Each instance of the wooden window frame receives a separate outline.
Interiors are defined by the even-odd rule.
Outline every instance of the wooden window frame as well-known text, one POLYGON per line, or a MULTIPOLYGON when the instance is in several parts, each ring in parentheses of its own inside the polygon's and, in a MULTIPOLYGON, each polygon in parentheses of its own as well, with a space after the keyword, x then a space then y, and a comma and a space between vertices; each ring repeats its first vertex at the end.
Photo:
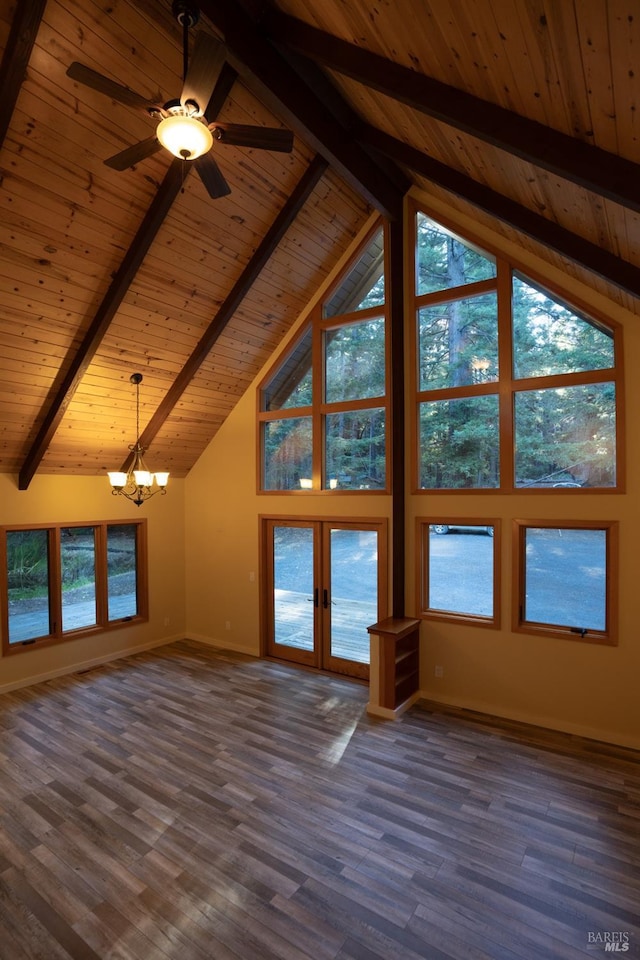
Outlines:
POLYGON ((319 495, 389 495, 391 488, 390 432, 391 428, 390 391, 390 306, 387 292, 384 304, 326 318, 323 317, 323 308, 380 229, 384 229, 384 276, 389 277, 389 252, 388 223, 378 219, 372 226, 328 292, 313 309, 307 321, 300 329, 294 341, 270 368, 258 386, 256 393, 257 451, 257 493, 261 495, 292 496, 319 495), (383 487, 367 489, 329 488, 325 470, 325 423, 328 415, 381 409, 385 412, 385 483, 383 487), (383 318, 385 326, 385 396, 327 403, 324 396, 325 374, 325 333, 376 318, 383 318), (264 484, 264 423, 303 417, 311 418, 312 452, 311 489, 265 489, 264 484), (264 410, 263 392, 272 381, 276 372, 295 351, 302 338, 308 334, 312 330, 311 360, 312 368, 312 404, 302 407, 264 410))
POLYGON ((147 622, 149 614, 147 524, 146 519, 129 520, 77 521, 66 523, 45 523, 4 525, 0 527, 0 603, 2 607, 2 655, 7 656, 22 653, 86 637, 93 636, 138 623, 147 622), (24 641, 9 643, 9 616, 7 550, 6 534, 11 531, 43 530, 47 533, 49 556, 48 583, 50 618, 53 628, 48 634, 24 641), (62 630, 61 530, 71 528, 92 528, 94 532, 95 556, 96 624, 71 630, 62 630), (107 532, 109 528, 116 526, 136 526, 136 584, 137 614, 109 621, 108 612, 107 532))
POLYGON ((501 522, 499 518, 456 517, 448 516, 416 517, 416 595, 418 607, 417 616, 422 619, 442 621, 493 629, 500 629, 501 593, 501 522), (493 542, 493 575, 492 579, 493 601, 493 611, 491 616, 444 610, 428 607, 429 587, 429 544, 430 526, 439 524, 486 527, 491 525, 494 529, 493 542))
POLYGON ((513 521, 512 548, 513 553, 512 624, 513 632, 616 647, 618 641, 618 521, 596 521, 535 519, 531 520, 517 519, 513 521), (527 529, 544 528, 563 530, 606 530, 605 619, 605 629, 582 632, 575 627, 541 623, 523 619, 526 578, 525 536, 527 529))
POLYGON ((621 325, 599 313, 594 307, 569 294, 514 259, 507 259, 485 242, 466 233, 439 215, 429 211, 424 205, 412 200, 409 206, 408 229, 411 245, 415 250, 417 214, 422 213, 443 228, 495 260, 497 272, 496 278, 420 295, 416 293, 416 257, 413 257, 410 280, 413 334, 409 339, 410 364, 414 401, 411 406, 411 492, 420 495, 500 495, 504 494, 578 496, 607 493, 625 493, 625 437, 623 345, 623 331, 621 325), (582 385, 590 383, 614 383, 616 394, 616 483, 610 487, 523 487, 515 485, 515 399, 518 394, 530 391, 582 385), (514 378, 512 366, 511 288, 514 272, 540 287, 572 309, 589 317, 610 331, 613 338, 615 364, 612 368, 538 377, 514 378), (500 467, 500 479, 497 487, 443 488, 429 488, 420 486, 420 407, 422 403, 446 399, 470 398, 487 394, 498 395, 499 417, 498 436, 500 467), (422 307, 458 299, 497 289, 499 376, 497 380, 466 386, 420 391, 418 375, 419 354, 418 335, 418 315, 422 307))

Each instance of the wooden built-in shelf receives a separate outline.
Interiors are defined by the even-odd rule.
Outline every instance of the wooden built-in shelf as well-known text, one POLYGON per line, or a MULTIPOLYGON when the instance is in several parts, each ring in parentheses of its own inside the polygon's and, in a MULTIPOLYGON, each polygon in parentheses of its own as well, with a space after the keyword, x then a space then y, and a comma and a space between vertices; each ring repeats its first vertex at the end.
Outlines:
POLYGON ((379 676, 378 707, 385 711, 396 711, 409 701, 419 690, 419 638, 420 620, 406 617, 389 617, 367 628, 370 635, 376 635, 379 639, 379 676))

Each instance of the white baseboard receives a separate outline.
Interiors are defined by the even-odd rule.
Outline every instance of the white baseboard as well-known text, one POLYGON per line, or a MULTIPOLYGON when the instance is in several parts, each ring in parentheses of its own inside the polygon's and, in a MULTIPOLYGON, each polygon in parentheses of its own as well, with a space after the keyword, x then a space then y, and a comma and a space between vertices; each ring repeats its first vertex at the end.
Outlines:
POLYGON ((182 634, 163 638, 115 652, 111 652, 89 660, 77 662, 63 667, 4 684, 0 684, 0 694, 45 682, 66 675, 83 673, 103 664, 116 660, 121 659, 171 643, 182 638, 182 634))
POLYGON ((419 697, 435 707, 462 709, 503 720, 526 724, 548 730, 599 742, 636 750, 640 750, 640 741, 637 736, 629 736, 615 732, 593 728, 582 724, 570 723, 547 717, 516 711, 504 711, 499 708, 483 702, 466 701, 462 699, 439 700, 422 690, 419 697))
POLYGON ((202 635, 191 631, 186 631, 185 638, 191 640, 202 643, 219 650, 228 650, 256 658, 259 657, 259 653, 254 649, 249 649, 245 646, 239 644, 232 641, 226 640, 223 642, 211 637, 202 635))
POLYGON ((420 691, 416 691, 411 697, 394 709, 383 707, 377 704, 368 703, 366 713, 369 715, 392 720, 398 719, 412 706, 423 697, 420 691))

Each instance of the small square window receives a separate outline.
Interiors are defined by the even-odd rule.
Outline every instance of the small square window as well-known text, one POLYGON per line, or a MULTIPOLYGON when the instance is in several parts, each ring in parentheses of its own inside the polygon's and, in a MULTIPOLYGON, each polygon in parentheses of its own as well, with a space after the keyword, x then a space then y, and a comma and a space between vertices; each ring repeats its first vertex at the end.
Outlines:
POLYGON ((617 522, 564 522, 563 527, 552 521, 516 521, 514 526, 515 546, 518 561, 514 569, 517 580, 514 590, 518 608, 514 613, 514 630, 562 637, 596 643, 616 644, 614 591, 616 587, 615 567, 617 544, 617 522))

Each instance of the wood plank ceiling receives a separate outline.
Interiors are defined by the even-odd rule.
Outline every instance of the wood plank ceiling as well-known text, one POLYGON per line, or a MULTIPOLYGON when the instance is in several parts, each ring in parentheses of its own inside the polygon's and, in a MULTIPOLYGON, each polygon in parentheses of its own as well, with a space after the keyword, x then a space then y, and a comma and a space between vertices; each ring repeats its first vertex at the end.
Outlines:
POLYGON ((105 158, 155 133, 153 119, 72 79, 65 71, 76 60, 151 99, 165 102, 182 88, 181 31, 166 0, 0 0, 0 145, 0 471, 15 474, 24 489, 36 472, 97 475, 120 466, 136 431, 130 373, 142 371, 141 417, 150 463, 184 477, 262 366, 374 209, 396 218, 409 183, 499 231, 633 312, 638 312, 640 183, 638 113, 640 19, 629 0, 378 0, 279 1, 271 5, 252 0, 200 0, 202 30, 224 42, 228 61, 214 94, 217 120, 289 128, 296 136, 291 154, 214 143, 215 155, 232 193, 212 201, 199 178, 163 150, 120 173, 104 165, 105 158))

